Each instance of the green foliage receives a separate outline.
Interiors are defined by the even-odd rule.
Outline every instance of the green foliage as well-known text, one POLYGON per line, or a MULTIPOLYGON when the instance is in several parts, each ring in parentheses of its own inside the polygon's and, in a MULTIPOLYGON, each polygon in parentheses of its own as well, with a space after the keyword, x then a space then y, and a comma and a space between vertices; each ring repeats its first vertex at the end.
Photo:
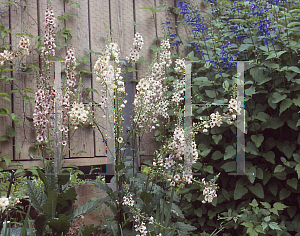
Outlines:
MULTIPOLYGON (((299 126, 300 89, 299 74, 299 47, 299 0, 280 7, 273 4, 273 8, 268 14, 274 13, 270 26, 277 26, 282 30, 278 41, 272 42, 271 38, 278 34, 271 33, 267 45, 256 28, 251 23, 259 23, 259 15, 253 18, 249 7, 251 3, 247 1, 221 1, 207 6, 209 14, 199 11, 199 4, 189 1, 191 19, 206 17, 202 25, 209 27, 207 31, 197 31, 195 27, 187 26, 186 22, 178 10, 170 9, 171 14, 177 14, 177 21, 185 27, 188 34, 188 39, 178 35, 169 39, 171 43, 182 38, 184 44, 177 49, 187 60, 200 61, 193 64, 192 71, 193 91, 193 103, 214 102, 218 100, 230 99, 230 86, 234 81, 236 70, 229 69, 222 64, 221 55, 222 48, 232 56, 234 61, 253 61, 245 64, 244 80, 245 96, 245 172, 255 174, 244 176, 231 176, 227 174, 236 171, 236 128, 225 124, 211 129, 207 133, 199 132, 196 139, 205 166, 212 166, 213 173, 207 168, 203 168, 203 174, 214 175, 216 171, 221 171, 217 202, 209 206, 201 203, 203 195, 192 189, 192 185, 187 185, 184 192, 179 192, 186 198, 179 203, 188 222, 199 229, 199 234, 205 232, 212 233, 215 228, 225 235, 252 235, 293 235, 299 231, 295 223, 299 221, 299 215, 295 210, 300 204, 299 190, 300 166, 300 158, 299 147, 300 143, 299 126), (259 199, 266 208, 247 207, 253 198, 259 199), (224 211, 228 211, 227 216, 232 218, 224 224, 217 221, 217 215, 224 215, 224 211), (242 30, 249 35, 243 40, 239 40, 231 27, 237 27, 241 36, 242 30), (197 47, 192 46, 188 43, 198 43, 197 47), (197 95, 201 94, 201 99, 196 99, 197 95), (210 12, 213 7, 215 13, 210 12), (210 38, 205 41, 204 36, 210 38), (229 41, 231 45, 225 46, 229 41), (234 56, 238 52, 239 57, 234 56)), ((199 122, 199 117, 207 116, 213 112, 223 112, 219 107, 215 106, 193 107, 193 122, 199 122)))

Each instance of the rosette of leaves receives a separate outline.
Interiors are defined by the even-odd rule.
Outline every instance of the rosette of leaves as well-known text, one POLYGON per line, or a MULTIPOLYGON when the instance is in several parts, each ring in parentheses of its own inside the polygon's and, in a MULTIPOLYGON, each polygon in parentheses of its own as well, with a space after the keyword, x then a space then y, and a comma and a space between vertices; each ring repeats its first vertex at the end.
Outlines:
POLYGON ((51 229, 53 233, 60 235, 63 233, 65 235, 69 230, 72 220, 81 215, 84 215, 90 213, 98 207, 102 200, 96 201, 90 201, 76 207, 75 210, 73 205, 77 195, 75 190, 75 186, 73 186, 66 188, 70 179, 70 174, 67 170, 63 170, 61 174, 54 173, 53 161, 48 161, 47 166, 47 172, 43 173, 40 168, 37 169, 38 175, 42 181, 44 186, 44 192, 31 181, 27 179, 27 189, 31 205, 40 212, 35 221, 36 236, 42 236, 45 234, 47 226, 51 229))
MULTIPOLYGON (((140 173, 133 171, 131 157, 128 156, 129 161, 124 161, 124 166, 120 171, 120 175, 123 183, 128 183, 128 185, 123 185, 122 188, 115 191, 105 183, 98 181, 89 181, 90 183, 94 183, 96 188, 104 190, 109 195, 103 201, 110 209, 114 215, 114 219, 107 219, 105 229, 112 233, 117 231, 119 226, 121 227, 123 235, 130 235, 135 233, 134 226, 136 223, 133 216, 136 216, 138 211, 145 217, 144 222, 148 222, 146 218, 153 216, 155 221, 166 228, 163 235, 188 235, 197 228, 185 222, 185 218, 179 206, 179 199, 176 192, 171 189, 168 181, 161 177, 157 179, 151 179, 148 171, 140 173), (133 207, 122 205, 122 198, 128 194, 132 194, 135 203, 133 207), (118 201, 121 205, 119 212, 118 210, 118 201), (121 199, 121 201, 116 200, 121 199)), ((151 233, 151 235, 156 235, 163 231, 163 227, 159 228, 156 224, 147 224, 147 231, 151 233)), ((150 169, 152 165, 150 161, 149 161, 145 163, 150 169)), ((111 181, 112 185, 116 183, 115 176, 111 181)))

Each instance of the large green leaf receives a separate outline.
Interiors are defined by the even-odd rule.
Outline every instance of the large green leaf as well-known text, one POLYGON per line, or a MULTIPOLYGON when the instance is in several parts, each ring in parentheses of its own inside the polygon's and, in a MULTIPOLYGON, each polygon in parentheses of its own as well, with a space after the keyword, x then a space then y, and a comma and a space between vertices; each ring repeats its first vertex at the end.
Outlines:
POLYGON ((298 182, 299 181, 295 178, 291 178, 293 179, 288 179, 287 182, 287 184, 296 190, 297 190, 298 182))
POLYGON ((278 186, 276 182, 273 182, 268 184, 268 188, 273 195, 276 196, 277 195, 278 187, 278 186))
POLYGON ((295 171, 296 171, 298 175, 298 179, 300 179, 300 163, 298 163, 295 167, 295 171))
POLYGON ((12 126, 8 125, 7 128, 7 132, 9 136, 10 138, 11 136, 11 138, 15 136, 15 131, 12 126))
POLYGON ((57 203, 61 205, 59 206, 67 206, 71 203, 72 204, 76 201, 77 193, 76 195, 75 187, 73 186, 64 191, 60 193, 59 193, 57 202, 59 202, 57 203))
POLYGON ((267 128, 273 129, 277 129, 284 125, 284 121, 283 121, 278 117, 273 117, 272 119, 267 122, 261 124, 262 126, 262 130, 266 129, 267 128))
POLYGON ((263 142, 264 138, 263 134, 259 134, 257 135, 251 135, 251 139, 255 144, 255 145, 257 148, 260 147, 261 143, 263 142))
POLYGON ((10 137, 6 135, 0 137, 0 141, 9 141, 10 139, 10 137))
POLYGON ((273 101, 271 102, 276 103, 277 103, 285 99, 286 99, 287 95, 285 94, 281 94, 277 92, 274 92, 272 95, 273 101))
POLYGON ((58 184, 59 186, 64 185, 68 183, 70 179, 70 174, 67 170, 63 170, 61 174, 58 174, 58 184))
POLYGON ((102 227, 100 225, 98 226, 94 226, 94 224, 93 224, 89 226, 85 226, 84 230, 82 232, 82 236, 87 236, 94 235, 93 233, 95 232, 96 233, 98 229, 98 228, 102 227))
POLYGON ((269 152, 265 153, 262 155, 267 161, 273 163, 271 164, 275 164, 275 155, 273 151, 267 151, 269 152))
POLYGON ((29 155, 33 160, 35 152, 37 148, 33 146, 31 146, 28 151, 29 153, 29 155))
POLYGON ((72 217, 76 218, 78 216, 88 214, 93 211, 97 209, 100 205, 104 203, 109 204, 110 197, 108 196, 102 199, 99 199, 95 201, 92 200, 84 203, 80 205, 78 205, 74 211, 74 216, 72 217))
POLYGON ((216 151, 212 154, 211 159, 216 160, 221 159, 223 156, 223 154, 218 150, 216 151))
POLYGON ((220 167, 225 170, 227 172, 235 171, 237 170, 236 161, 229 161, 231 162, 227 162, 220 167))
POLYGON ((283 146, 282 151, 287 157, 289 159, 291 158, 296 148, 295 144, 290 144, 292 145, 287 145, 283 146))
POLYGON ((296 106, 300 106, 300 96, 297 96, 297 98, 294 98, 293 101, 296 106))
POLYGON ((31 182, 33 181, 27 180, 27 192, 30 197, 30 201, 34 208, 37 209, 41 214, 43 211, 43 206, 46 201, 47 197, 40 189, 41 188, 36 187, 34 183, 31 182))
POLYGON ((234 192, 234 200, 238 200, 239 199, 243 196, 248 192, 248 190, 245 186, 244 188, 241 184, 236 184, 236 186, 234 192))
POLYGON ((289 213, 290 218, 293 218, 295 215, 297 211, 298 207, 294 206, 289 206, 287 209, 288 215, 289 213))
POLYGON ((43 212, 47 215, 51 217, 55 217, 57 202, 58 195, 57 190, 51 190, 50 194, 49 194, 47 199, 43 207, 43 212))
POLYGON ((175 223, 176 227, 179 231, 181 235, 186 235, 186 234, 190 235, 189 231, 190 232, 196 230, 197 228, 188 224, 186 224, 183 222, 178 221, 178 222, 175 223))
POLYGON ((245 89, 245 95, 250 96, 251 96, 256 93, 255 88, 254 86, 249 87, 251 88, 245 89))
POLYGON ((49 218, 49 217, 45 215, 40 212, 39 213, 39 214, 35 220, 35 224, 36 234, 38 236, 43 236, 46 234, 44 234, 46 230, 47 222, 49 218))
POLYGON ((289 206, 287 206, 285 205, 280 202, 277 202, 273 204, 273 208, 269 210, 271 211, 269 212, 271 212, 279 216, 278 212, 279 210, 283 210, 289 206))
POLYGON ((231 146, 227 146, 225 150, 224 159, 225 160, 230 159, 235 156, 236 156, 236 150, 233 146, 229 145, 231 146))
POLYGON ((285 169, 285 167, 281 165, 277 165, 274 170, 274 173, 283 172, 285 169))
POLYGON ((254 167, 250 167, 248 171, 246 172, 249 173, 254 173, 252 174, 248 174, 247 176, 250 182, 253 184, 255 180, 256 174, 256 168, 254 167))
POLYGON ((293 104, 293 101, 289 98, 287 98, 281 102, 280 107, 280 111, 279 115, 287 109, 293 104))
POLYGON ((282 190, 281 188, 279 195, 279 199, 282 200, 289 197, 291 195, 291 191, 286 189, 287 188, 283 188, 282 190))
POLYGON ((270 119, 270 116, 264 112, 260 112, 254 117, 257 119, 261 121, 265 122, 270 119))
POLYGON ((205 90, 206 95, 210 98, 216 98, 216 91, 214 90, 205 90))
POLYGON ((7 168, 10 164, 11 163, 11 159, 6 156, 0 156, 0 161, 2 157, 2 160, 4 160, 7 168))
POLYGON ((222 135, 212 135, 212 137, 215 143, 218 144, 221 139, 222 139, 222 135))
POLYGON ((53 233, 57 233, 59 235, 63 234, 61 233, 67 234, 69 231, 70 226, 70 222, 68 220, 66 215, 65 214, 61 214, 60 213, 59 218, 56 218, 50 219, 49 223, 48 223, 51 228, 52 228, 53 232, 53 233))
POLYGON ((260 183, 256 183, 255 186, 250 186, 250 188, 249 188, 252 193, 256 195, 256 196, 260 198, 264 198, 264 191, 262 185, 260 183))
POLYGON ((144 203, 150 203, 152 201, 152 197, 151 194, 145 191, 143 191, 140 195, 140 196, 144 203))

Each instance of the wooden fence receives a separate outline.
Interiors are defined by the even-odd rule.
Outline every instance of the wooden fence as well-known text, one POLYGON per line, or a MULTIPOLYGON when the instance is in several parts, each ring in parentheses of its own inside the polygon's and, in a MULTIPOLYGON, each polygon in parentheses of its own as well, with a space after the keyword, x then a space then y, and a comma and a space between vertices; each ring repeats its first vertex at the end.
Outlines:
MULTIPOLYGON (((151 6, 153 7, 164 4, 162 0, 76 0, 80 5, 80 9, 70 3, 66 3, 62 0, 50 0, 56 18, 66 13, 76 14, 80 17, 69 15, 69 20, 63 23, 57 20, 57 26, 71 30, 76 34, 71 40, 72 45, 75 49, 75 57, 89 56, 91 63, 85 68, 92 71, 97 58, 88 51, 92 50, 98 53, 102 51, 107 33, 103 21, 113 30, 115 38, 120 48, 121 53, 120 58, 124 60, 132 46, 135 30, 133 20, 137 23, 137 28, 144 38, 144 46, 141 53, 147 63, 151 63, 154 55, 150 48, 155 37, 163 37, 161 23, 166 21, 166 16, 164 12, 153 13, 149 10, 140 8, 151 6)), ((5 107, 20 117, 23 121, 23 125, 15 125, 9 117, 0 116, 0 136, 7 135, 6 126, 11 125, 15 130, 15 136, 10 141, 0 142, 1 156, 5 155, 13 160, 12 162, 18 162, 23 164, 23 168, 26 169, 31 166, 42 166, 42 162, 37 159, 31 159, 28 152, 29 146, 34 146, 36 134, 33 128, 33 123, 28 121, 25 116, 32 117, 35 105, 33 101, 28 106, 17 92, 11 94, 11 103, 0 98, 0 107, 5 107), (20 153, 15 145, 19 145, 23 149, 20 153)), ((43 35, 47 0, 29 0, 26 11, 22 11, 20 7, 0 5, 0 23, 11 30, 12 34, 19 33, 24 33, 24 25, 26 25, 26 33, 35 36, 43 35)), ((105 145, 99 133, 94 131, 91 127, 79 127, 72 139, 70 145, 75 147, 64 160, 63 167, 72 164, 79 166, 101 165, 106 163, 105 150, 105 145), (85 151, 85 153, 74 155, 80 151, 85 151)), ((36 91, 36 76, 34 71, 28 74, 20 72, 11 72, 10 76, 16 79, 12 84, 1 79, 2 92, 10 94, 11 89, 24 88, 30 88, 36 91)), ((146 151, 144 158, 153 154, 153 144, 151 140, 152 134, 147 134, 141 142, 141 150, 146 151)), ((26 64, 33 63, 40 64, 38 54, 33 50, 35 46, 34 40, 31 38, 31 54, 22 58, 22 63, 26 64)), ((99 86, 95 79, 95 75, 83 77, 83 84, 85 88, 93 88, 99 91, 99 86)), ((5 42, 12 44, 12 48, 16 49, 21 36, 5 36, 5 42)), ((146 67, 138 64, 137 71, 132 75, 138 79, 145 75, 146 67)), ((168 7, 177 5, 177 0, 166 0, 168 7)), ((65 48, 57 52, 59 57, 64 58, 66 53, 65 48)), ((103 114, 95 112, 99 122, 104 124, 105 120, 101 118, 103 114)), ((16 0, 17 5, 24 6, 25 2, 21 0, 16 0)), ((98 95, 93 93, 93 100, 97 101, 98 95)), ((34 94, 27 92, 28 96, 34 98, 34 94)), ((4 167, 3 161, 0 166, 4 167)), ((0 0, 4 3, 8 1, 0 0)), ((9 167, 12 169, 17 167, 9 167)))

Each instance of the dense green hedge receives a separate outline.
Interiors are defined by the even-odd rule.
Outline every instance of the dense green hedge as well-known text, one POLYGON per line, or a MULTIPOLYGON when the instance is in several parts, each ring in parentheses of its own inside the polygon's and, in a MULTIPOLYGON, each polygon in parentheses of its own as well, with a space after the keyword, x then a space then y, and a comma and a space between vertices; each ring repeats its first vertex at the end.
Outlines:
MULTIPOLYGON (((300 141, 299 127, 300 85, 299 53, 300 43, 300 14, 299 1, 225 1, 212 1, 206 1, 210 10, 208 15, 198 9, 198 5, 188 1, 178 1, 178 8, 169 9, 186 28, 189 33, 189 38, 185 38, 170 27, 168 35, 172 39, 173 45, 180 49, 188 47, 187 60, 197 60, 201 62, 193 65, 193 103, 201 103, 217 101, 229 102, 231 92, 226 88, 233 83, 233 77, 236 72, 236 66, 234 61, 253 61, 246 65, 245 76, 245 122, 246 127, 245 140, 246 145, 245 149, 246 173, 252 172, 255 176, 231 176, 227 173, 234 173, 236 169, 236 125, 230 125, 224 124, 220 127, 215 126, 206 133, 200 132, 196 137, 199 151, 203 161, 194 166, 205 176, 211 178, 220 172, 218 196, 211 205, 202 204, 203 196, 198 190, 196 185, 187 185, 181 192, 184 198, 181 202, 181 206, 188 221, 199 229, 199 233, 205 231, 210 233, 219 226, 218 215, 227 217, 241 215, 243 206, 249 210, 244 212, 244 221, 234 222, 233 218, 225 225, 225 229, 218 235, 260 235, 264 232, 268 235, 300 235, 300 216, 299 212, 300 202, 299 188, 300 166, 300 153, 299 149, 300 141), (258 204, 253 203, 253 199, 257 200, 258 204), (251 201, 253 206, 249 208, 251 201), (206 20, 201 19, 205 16, 206 20)), ((206 107, 193 108, 194 122, 199 121, 199 116, 207 116, 213 112, 225 112, 227 108, 214 106, 206 107)), ((167 24, 172 27, 172 22, 167 24)))

